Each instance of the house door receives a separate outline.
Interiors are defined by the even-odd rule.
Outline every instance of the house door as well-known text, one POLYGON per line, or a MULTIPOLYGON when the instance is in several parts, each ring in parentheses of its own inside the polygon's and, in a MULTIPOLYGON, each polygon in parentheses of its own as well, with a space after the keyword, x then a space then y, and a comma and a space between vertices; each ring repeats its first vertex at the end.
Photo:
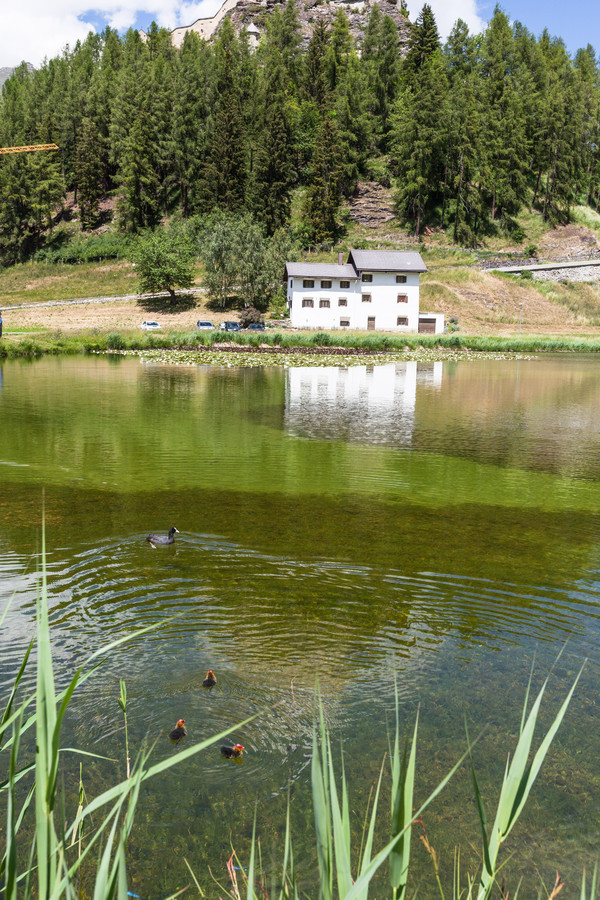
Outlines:
POLYGON ((375 317, 368 317, 367 324, 367 329, 370 330, 375 330, 375 317))
POLYGON ((419 333, 435 333, 436 319, 421 318, 419 319, 418 330, 419 333))

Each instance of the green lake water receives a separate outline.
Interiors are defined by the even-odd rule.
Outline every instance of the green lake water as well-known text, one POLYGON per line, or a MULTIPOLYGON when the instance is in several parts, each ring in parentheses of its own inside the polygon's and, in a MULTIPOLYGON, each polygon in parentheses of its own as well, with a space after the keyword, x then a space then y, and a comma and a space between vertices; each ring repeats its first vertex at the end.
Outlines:
MULTIPOLYGON (((0 691, 5 695, 33 630, 43 493, 54 657, 60 683, 101 643, 171 616, 173 621, 118 648, 82 688, 68 715, 63 743, 114 758, 115 763, 84 760, 84 782, 89 798, 124 774, 124 730, 117 699, 120 679, 126 679, 131 753, 156 741, 154 760, 175 752, 166 735, 183 716, 193 742, 255 714, 257 718, 231 737, 247 748, 241 765, 222 759, 214 746, 145 788, 129 847, 130 890, 145 900, 160 898, 190 882, 185 856, 209 897, 223 896, 207 869, 226 884, 231 845, 246 859, 255 808, 265 870, 275 871, 281 859, 288 791, 298 869, 309 893, 314 882, 310 765, 316 680, 335 748, 343 748, 358 839, 370 790, 378 775, 394 720, 394 683, 398 686, 401 728, 409 731, 420 708, 417 801, 421 801, 465 750, 465 721, 472 736, 484 730, 473 755, 491 819, 506 757, 514 747, 531 666, 536 689, 553 667, 541 724, 548 724, 586 658, 582 680, 523 816, 507 845, 506 885, 512 893, 523 876, 522 896, 537 896, 540 879, 551 887, 557 869, 567 881, 562 897, 578 897, 580 874, 597 860, 600 809, 599 706, 600 644, 600 358, 589 356, 542 356, 530 359, 490 359, 332 368, 233 368, 157 365, 130 358, 64 358, 0 366, 0 605, 15 597, 0 636, 0 691), (175 524, 180 531, 173 546, 153 549, 143 538, 175 524), (219 684, 209 693, 200 686, 208 667, 215 670, 219 684)), ((450 884, 454 846, 460 846, 464 871, 476 869, 480 839, 469 770, 463 767, 424 817, 429 839, 441 856, 442 877, 450 884)), ((411 888, 427 899, 438 895, 431 863, 415 836, 411 888)), ((65 753, 60 782, 76 807, 80 760, 65 753)), ((387 833, 389 790, 386 783, 381 810, 380 846, 387 833)), ((372 889, 375 898, 390 897, 385 872, 372 889)))

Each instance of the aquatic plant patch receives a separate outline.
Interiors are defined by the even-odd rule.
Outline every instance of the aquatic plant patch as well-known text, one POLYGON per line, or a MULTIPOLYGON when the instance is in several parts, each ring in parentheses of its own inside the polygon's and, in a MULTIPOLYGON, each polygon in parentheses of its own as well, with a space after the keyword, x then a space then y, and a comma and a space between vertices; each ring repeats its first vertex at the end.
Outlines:
POLYGON ((188 350, 167 349, 122 351, 124 355, 136 356, 145 361, 159 364, 196 366, 201 365, 259 367, 344 366, 382 365, 386 363, 413 360, 425 362, 492 359, 499 360, 532 358, 520 354, 500 353, 485 353, 465 350, 445 351, 435 348, 423 348, 389 351, 374 352, 337 348, 269 348, 267 352, 257 348, 236 346, 235 349, 210 349, 188 350))

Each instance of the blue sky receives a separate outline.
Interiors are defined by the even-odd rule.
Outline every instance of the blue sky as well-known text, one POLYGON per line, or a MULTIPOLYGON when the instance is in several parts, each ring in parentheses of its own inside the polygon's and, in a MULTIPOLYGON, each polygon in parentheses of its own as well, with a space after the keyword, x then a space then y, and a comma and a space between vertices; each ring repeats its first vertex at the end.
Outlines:
MULTIPOLYGON (((50 57, 60 53, 65 46, 85 37, 89 30, 101 31, 108 23, 122 32, 129 26, 146 28, 153 19, 168 28, 189 24, 199 17, 213 15, 221 4, 221 0, 94 0, 95 6, 91 9, 87 0, 0 0, 0 66, 14 66, 24 59, 38 66, 45 56, 50 57)), ((512 20, 519 20, 537 36, 546 26, 551 34, 562 37, 571 54, 589 42, 600 51, 600 0, 575 0, 570 4, 556 0, 505 0, 501 5, 512 20)), ((465 20, 473 32, 481 30, 493 13, 495 3, 491 0, 429 0, 437 19, 441 34, 444 38, 458 16, 465 20)), ((416 18, 424 0, 407 0, 411 18, 416 18)))
MULTIPOLYGON (((600 0, 573 0, 569 3, 556 0, 506 0, 500 4, 512 21, 520 21, 537 36, 546 28, 553 35, 563 39, 567 48, 572 55, 580 48, 590 43, 598 53, 600 49, 600 0)), ((479 4, 480 15, 487 21, 493 13, 495 3, 479 4)))

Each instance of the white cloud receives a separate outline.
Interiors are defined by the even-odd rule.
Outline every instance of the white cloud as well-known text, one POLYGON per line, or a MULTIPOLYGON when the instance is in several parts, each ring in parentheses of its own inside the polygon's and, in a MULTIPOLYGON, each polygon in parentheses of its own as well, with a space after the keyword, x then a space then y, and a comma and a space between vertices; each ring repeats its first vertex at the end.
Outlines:
MULTIPOLYGON (((25 60, 38 67, 45 57, 50 58, 61 53, 66 45, 73 46, 77 40, 84 39, 90 30, 102 29, 107 24, 120 31, 135 24, 139 15, 148 22, 154 19, 162 26, 169 28, 190 24, 198 18, 213 15, 220 7, 222 0, 126 0, 32 0, 2 0, 2 11, 0 21, 0 66, 14 66, 25 60)), ((477 0, 430 0, 442 38, 446 37, 456 19, 460 17, 465 20, 473 33, 481 30, 484 24, 477 11, 477 0)), ((422 6, 421 0, 408 0, 411 19, 415 19, 422 6)))
MULTIPOLYGON (((15 3, 10 8, 2 11, 0 33, 0 66, 14 66, 25 60, 37 66, 46 56, 50 58, 60 53, 67 43, 72 45, 79 39, 84 39, 90 29, 90 25, 78 19, 76 10, 62 8, 50 10, 44 0, 38 1, 15 3)), ((65 7, 66 3, 59 6, 65 7)))

